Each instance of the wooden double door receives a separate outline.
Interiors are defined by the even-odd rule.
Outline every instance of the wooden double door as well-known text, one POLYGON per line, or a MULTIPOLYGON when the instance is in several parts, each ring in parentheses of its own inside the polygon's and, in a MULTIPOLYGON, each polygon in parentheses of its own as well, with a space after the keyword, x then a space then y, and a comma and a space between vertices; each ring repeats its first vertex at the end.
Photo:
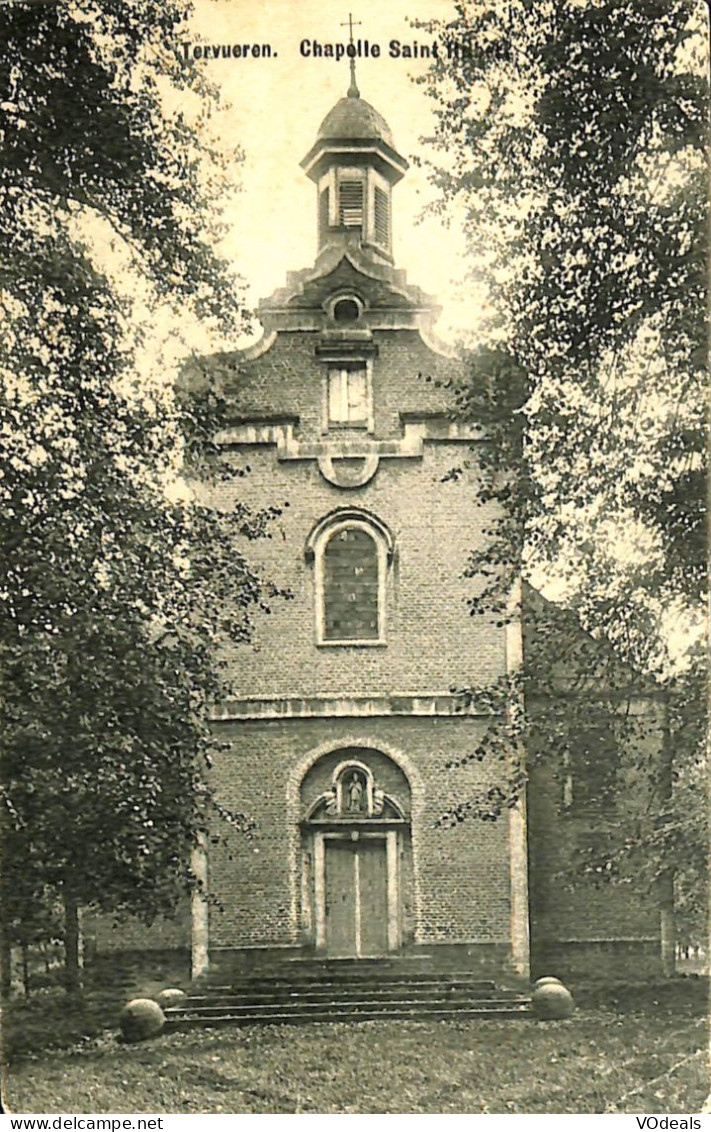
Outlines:
POLYGON ((393 918, 397 912, 394 902, 398 899, 389 862, 387 836, 370 835, 356 839, 329 836, 324 839, 323 916, 322 920, 324 949, 329 956, 362 958, 383 955, 393 946, 393 918))

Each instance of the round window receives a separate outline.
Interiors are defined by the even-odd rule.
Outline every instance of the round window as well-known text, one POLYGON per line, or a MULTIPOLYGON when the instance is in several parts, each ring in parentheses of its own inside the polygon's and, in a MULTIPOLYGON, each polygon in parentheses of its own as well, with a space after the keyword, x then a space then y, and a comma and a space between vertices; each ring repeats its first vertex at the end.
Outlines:
POLYGON ((343 323, 349 323, 357 321, 359 319, 361 311, 359 304, 353 299, 349 298, 339 299, 334 305, 333 310, 333 317, 335 321, 343 323))

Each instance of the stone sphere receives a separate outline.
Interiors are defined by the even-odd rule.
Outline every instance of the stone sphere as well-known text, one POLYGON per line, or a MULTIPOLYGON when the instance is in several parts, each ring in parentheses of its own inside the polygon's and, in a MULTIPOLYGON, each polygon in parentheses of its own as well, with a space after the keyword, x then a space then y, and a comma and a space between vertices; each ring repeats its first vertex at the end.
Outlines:
POLYGON ((542 986, 537 986, 532 995, 532 1005, 536 1017, 541 1020, 552 1020, 568 1018, 574 1011, 574 1000, 569 991, 560 982, 549 982, 542 986))
POLYGON ((560 980, 554 977, 547 976, 537 979, 534 985, 535 989, 542 986, 549 985, 563 985, 560 980))
POLYGON ((122 1034, 125 1040, 130 1042, 143 1040, 156 1035, 161 1032, 165 1023, 165 1017, 160 1006, 152 1000, 146 999, 136 999, 129 1002, 121 1011, 119 1022, 122 1034))
POLYGON ((156 995, 156 1001, 160 1007, 164 1009, 170 1007, 180 1005, 187 997, 186 993, 182 990, 177 988, 165 988, 156 995))

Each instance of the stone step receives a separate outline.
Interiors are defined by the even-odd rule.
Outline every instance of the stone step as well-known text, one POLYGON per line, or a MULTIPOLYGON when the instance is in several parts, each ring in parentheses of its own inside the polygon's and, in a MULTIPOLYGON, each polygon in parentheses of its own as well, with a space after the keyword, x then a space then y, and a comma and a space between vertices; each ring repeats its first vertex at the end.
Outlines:
POLYGON ((298 1001, 307 1002, 329 1001, 335 999, 363 1001, 386 1001, 405 997, 418 1000, 441 999, 490 1000, 496 998, 507 1000, 519 998, 518 992, 505 990, 487 989, 483 992, 480 988, 459 984, 430 983, 413 985, 405 984, 384 987, 380 986, 328 985, 309 987, 249 987, 244 989, 190 996, 187 1005, 191 1007, 224 1005, 228 1006, 249 1003, 298 1001))
POLYGON ((331 974, 294 976, 288 974, 258 975, 236 979, 229 983, 221 984, 206 983, 203 988, 204 997, 220 992, 225 994, 261 988, 294 987, 314 988, 344 985, 377 988, 393 986, 464 986, 483 994, 497 989, 494 981, 473 979, 468 973, 427 974, 423 973, 410 975, 400 974, 376 976, 372 973, 336 973, 331 974))
POLYGON ((420 1004, 427 1007, 433 1004, 449 1006, 504 1006, 517 1005, 526 1000, 519 996, 501 996, 483 999, 464 994, 453 996, 440 994, 424 996, 401 993, 398 997, 377 999, 351 995, 329 995, 318 998, 295 996, 290 999, 272 1002, 251 999, 211 1002, 189 1000, 170 1009, 171 1016, 200 1014, 206 1017, 223 1013, 239 1013, 262 1009, 265 1013, 319 1009, 323 1007, 366 1008, 386 1008, 394 1004, 405 1004, 409 1006, 420 1004))
POLYGON ((339 957, 312 954, 306 955, 274 956, 254 960, 251 964, 252 969, 258 966, 262 969, 276 969, 280 970, 297 967, 360 967, 365 964, 385 966, 410 967, 414 968, 433 961, 433 954, 419 951, 415 954, 400 952, 366 956, 355 956, 351 955, 339 957))
MULTIPOLYGON (((391 974, 405 977, 416 974, 426 974, 432 963, 430 956, 418 956, 414 958, 389 958, 380 956, 356 958, 351 957, 339 959, 327 958, 294 958, 278 961, 259 961, 245 969, 239 966, 229 970, 229 963, 217 961, 217 979, 224 981, 248 978, 283 978, 320 977, 326 974, 330 976, 369 977, 391 974)), ((473 976, 470 969, 467 974, 473 976)))
POLYGON ((204 982, 186 1001, 166 1010, 167 1025, 173 1029, 235 1025, 391 1019, 490 1017, 504 1018, 528 1016, 531 1000, 518 990, 498 987, 493 980, 478 978, 466 970, 433 971, 419 956, 417 963, 401 959, 295 959, 252 969, 248 974, 240 970, 231 981, 204 982))
POLYGON ((294 1024, 341 1021, 355 1022, 378 1020, 436 1020, 472 1018, 492 1018, 521 1019, 531 1016, 530 1004, 524 1000, 515 1003, 509 1000, 504 1003, 472 1003, 453 1006, 440 1003, 424 1003, 392 1002, 380 1006, 366 1005, 356 1008, 335 1003, 300 1011, 286 1010, 268 1012, 261 1008, 257 1008, 237 1014, 232 1011, 205 1016, 200 1012, 185 1014, 172 1010, 166 1011, 166 1025, 171 1030, 182 1030, 200 1026, 211 1027, 233 1025, 266 1024, 294 1024))

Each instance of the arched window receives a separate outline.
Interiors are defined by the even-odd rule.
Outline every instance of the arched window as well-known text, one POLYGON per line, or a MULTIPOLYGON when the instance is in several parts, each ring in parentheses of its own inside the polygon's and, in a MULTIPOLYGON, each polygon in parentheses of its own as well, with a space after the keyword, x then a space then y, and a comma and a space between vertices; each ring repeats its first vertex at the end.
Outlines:
POLYGON ((333 532, 324 544, 323 559, 323 616, 324 640, 378 640, 380 636, 379 615, 379 569, 377 544, 370 532, 358 526, 348 525, 333 532))
POLYGON ((315 570, 316 634, 317 643, 327 645, 377 645, 385 642, 387 568, 392 556, 392 539, 384 525, 368 513, 349 509, 341 509, 322 520, 313 530, 307 542, 307 556, 313 557, 315 570))

